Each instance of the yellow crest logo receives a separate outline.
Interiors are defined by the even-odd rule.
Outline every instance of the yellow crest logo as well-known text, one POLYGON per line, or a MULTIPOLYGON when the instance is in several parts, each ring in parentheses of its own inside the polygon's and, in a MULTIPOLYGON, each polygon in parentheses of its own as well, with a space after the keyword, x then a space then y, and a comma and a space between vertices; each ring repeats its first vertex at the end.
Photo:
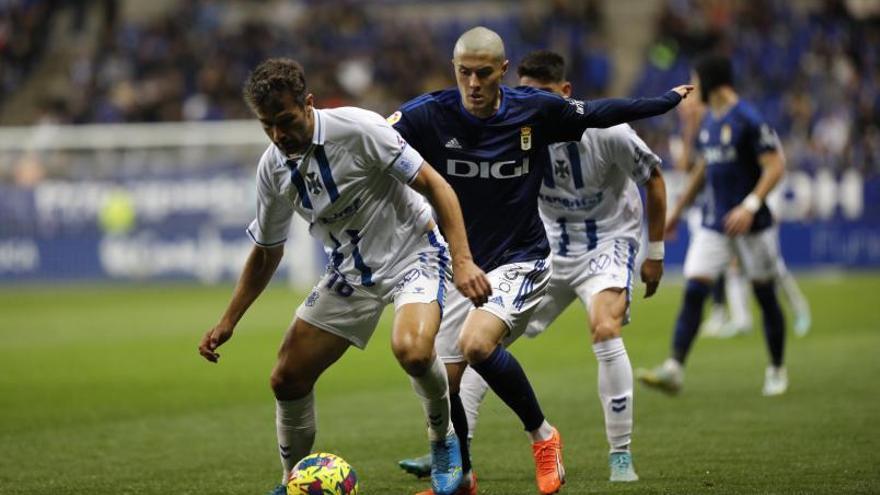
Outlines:
POLYGON ((391 125, 393 125, 397 123, 401 119, 402 115, 400 111, 397 111, 386 118, 387 122, 391 125))
POLYGON ((521 149, 524 151, 530 150, 532 145, 532 141, 531 128, 527 126, 521 127, 520 133, 521 135, 521 149))

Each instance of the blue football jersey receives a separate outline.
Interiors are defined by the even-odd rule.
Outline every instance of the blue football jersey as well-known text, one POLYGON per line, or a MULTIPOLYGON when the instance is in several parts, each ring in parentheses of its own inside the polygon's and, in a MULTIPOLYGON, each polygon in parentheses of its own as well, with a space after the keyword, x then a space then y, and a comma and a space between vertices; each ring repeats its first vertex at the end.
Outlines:
POLYGON ((502 86, 500 107, 494 115, 485 119, 477 118, 464 109, 457 87, 422 95, 404 105, 388 119, 400 133, 453 187, 461 204, 469 242, 476 264, 487 271, 506 263, 532 260, 547 256, 550 250, 538 209, 538 195, 545 170, 551 165, 547 145, 557 142, 578 141, 587 127, 604 127, 661 114, 673 108, 682 99, 674 90, 655 98, 582 101, 562 98, 551 93, 527 87, 513 88, 502 86))
MULTIPOLYGON (((717 118, 708 110, 702 121, 695 148, 706 162, 706 179, 703 206, 702 224, 706 227, 724 233, 724 217, 751 193, 759 180, 763 169, 757 160, 761 153, 779 150, 780 146, 776 133, 762 118, 754 108, 742 100, 740 100, 723 115, 717 118)), ((751 233, 760 231, 773 224, 772 216, 765 203, 761 205, 752 222, 751 233)))

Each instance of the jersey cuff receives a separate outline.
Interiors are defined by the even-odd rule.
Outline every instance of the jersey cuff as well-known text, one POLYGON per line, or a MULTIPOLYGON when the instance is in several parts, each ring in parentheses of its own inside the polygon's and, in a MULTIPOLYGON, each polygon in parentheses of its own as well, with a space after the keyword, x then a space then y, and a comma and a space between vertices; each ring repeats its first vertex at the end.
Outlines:
POLYGON ((285 243, 287 239, 286 238, 280 241, 272 243, 265 243, 258 241, 256 237, 253 233, 249 227, 245 230, 255 244, 261 247, 275 247, 281 245, 285 243))

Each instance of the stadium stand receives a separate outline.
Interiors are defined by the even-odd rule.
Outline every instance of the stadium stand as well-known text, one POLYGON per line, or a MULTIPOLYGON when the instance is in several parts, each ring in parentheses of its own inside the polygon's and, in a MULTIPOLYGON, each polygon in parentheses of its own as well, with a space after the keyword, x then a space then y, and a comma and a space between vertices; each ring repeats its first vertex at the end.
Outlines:
MULTIPOLYGON (((789 2, 718 2, 668 1, 657 21, 655 40, 648 49, 641 76, 634 86, 632 94, 652 94, 688 78, 690 62, 701 50, 711 47, 732 53, 738 74, 748 74, 739 81, 742 94, 754 101, 785 142, 789 166, 814 172, 822 167, 837 171, 851 166, 871 176, 880 170, 880 31, 876 20, 858 20, 838 1, 823 2, 813 9, 799 10, 789 2)), ((655 149, 668 149, 668 135, 674 131, 677 119, 673 116, 639 126, 655 149)))

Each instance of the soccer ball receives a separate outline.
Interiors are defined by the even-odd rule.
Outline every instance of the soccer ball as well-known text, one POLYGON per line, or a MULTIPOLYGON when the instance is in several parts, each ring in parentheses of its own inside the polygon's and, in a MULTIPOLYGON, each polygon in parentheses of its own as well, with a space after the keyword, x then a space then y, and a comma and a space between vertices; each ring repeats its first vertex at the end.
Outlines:
POLYGON ((358 491, 357 475, 351 466, 340 457, 327 453, 314 453, 300 460, 293 468, 287 486, 287 495, 357 495, 358 491))

